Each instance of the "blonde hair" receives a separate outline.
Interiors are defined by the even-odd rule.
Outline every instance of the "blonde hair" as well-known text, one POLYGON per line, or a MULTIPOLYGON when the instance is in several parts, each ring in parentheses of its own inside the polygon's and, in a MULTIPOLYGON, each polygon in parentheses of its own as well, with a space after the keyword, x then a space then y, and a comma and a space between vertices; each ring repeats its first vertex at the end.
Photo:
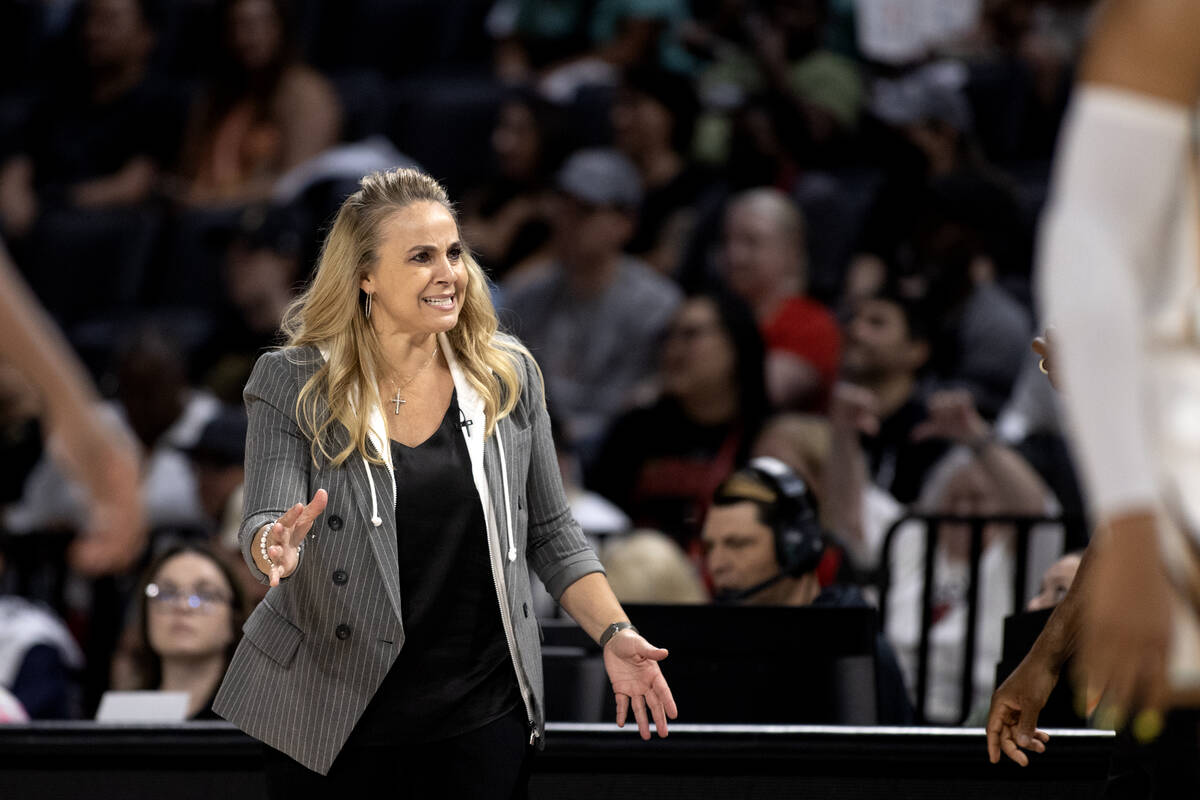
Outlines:
MULTIPOLYGON (((369 398, 366 407, 378 402, 375 378, 383 361, 378 337, 362 309, 360 282, 377 267, 384 223, 394 213, 414 203, 433 202, 442 205, 457 222, 457 216, 444 188, 431 176, 414 169, 396 169, 365 175, 358 190, 344 200, 323 244, 315 277, 309 287, 287 307, 281 327, 289 346, 316 346, 327 354, 323 364, 301 389, 295 409, 302 430, 311 438, 314 465, 320 453, 336 468, 356 450, 370 461, 381 464, 381 457, 368 451, 369 414, 357 407, 359 398, 369 398), (350 433, 350 442, 337 453, 328 452, 328 435, 335 423, 341 423, 350 433), (318 411, 324 400, 329 414, 318 411)), ((483 399, 487 422, 484 436, 491 436, 497 422, 514 409, 521 394, 523 369, 518 361, 529 352, 513 338, 498 332, 498 323, 485 274, 468 250, 462 256, 469 277, 457 324, 446 334, 467 380, 483 399)))
POLYGON ((707 602, 708 596, 695 566, 676 542, 661 532, 640 528, 626 536, 610 538, 601 549, 601 559, 607 573, 607 578, 617 598, 625 603, 697 604, 707 602))

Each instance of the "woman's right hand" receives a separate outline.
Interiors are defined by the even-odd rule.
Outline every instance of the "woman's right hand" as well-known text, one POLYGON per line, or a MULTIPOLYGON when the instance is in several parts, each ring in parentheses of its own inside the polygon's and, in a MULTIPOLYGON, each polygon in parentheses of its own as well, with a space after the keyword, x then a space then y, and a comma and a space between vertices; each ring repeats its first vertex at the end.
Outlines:
POLYGON ((270 525, 266 539, 266 549, 270 564, 263 560, 261 551, 262 527, 256 533, 256 539, 252 546, 255 561, 263 573, 269 575, 271 587, 278 586, 280 580, 292 574, 298 565, 299 557, 298 549, 312 526, 313 521, 323 512, 328 500, 327 492, 323 489, 318 489, 308 504, 298 503, 270 525))

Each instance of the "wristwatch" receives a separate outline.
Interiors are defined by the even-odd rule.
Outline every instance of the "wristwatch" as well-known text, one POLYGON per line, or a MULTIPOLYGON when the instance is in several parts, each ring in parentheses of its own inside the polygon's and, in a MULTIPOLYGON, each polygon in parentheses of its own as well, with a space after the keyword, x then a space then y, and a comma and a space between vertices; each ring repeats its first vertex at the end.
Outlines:
POLYGON ((630 622, 624 620, 619 622, 615 622, 608 626, 601 635, 599 639, 599 644, 602 650, 612 638, 618 633, 624 630, 631 630, 637 633, 637 628, 630 622))

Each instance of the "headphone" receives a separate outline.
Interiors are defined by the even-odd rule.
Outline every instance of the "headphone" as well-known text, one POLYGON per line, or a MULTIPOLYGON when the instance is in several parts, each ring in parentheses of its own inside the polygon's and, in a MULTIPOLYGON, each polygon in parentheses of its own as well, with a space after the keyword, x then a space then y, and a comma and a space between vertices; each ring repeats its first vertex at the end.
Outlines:
POLYGON ((825 551, 824 533, 818 519, 815 499, 805 481, 779 459, 763 456, 752 459, 746 467, 751 470, 776 492, 777 500, 772 506, 769 523, 773 533, 777 561, 782 575, 799 577, 817 568, 825 551))

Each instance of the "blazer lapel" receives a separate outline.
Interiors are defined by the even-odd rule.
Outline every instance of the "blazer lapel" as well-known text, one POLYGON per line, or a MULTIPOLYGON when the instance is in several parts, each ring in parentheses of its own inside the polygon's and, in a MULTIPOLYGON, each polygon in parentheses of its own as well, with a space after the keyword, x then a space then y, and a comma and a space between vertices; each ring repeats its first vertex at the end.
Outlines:
MULTIPOLYGON (((390 447, 383 444, 389 440, 385 434, 381 437, 377 431, 386 429, 377 406, 371 409, 371 429, 368 435, 368 444, 386 461, 384 466, 369 464, 356 451, 344 463, 343 467, 354 496, 354 504, 362 526, 352 526, 349 531, 350 535, 367 535, 375 557, 379 565, 385 590, 390 600, 397 620, 402 620, 395 507, 395 483, 392 470, 390 447), (377 508, 382 523, 378 528, 371 523, 373 506, 377 508), (374 483, 374 493, 371 487, 371 479, 374 483)), ((331 432, 331 451, 338 452, 350 441, 349 432, 344 426, 336 425, 331 432)))

